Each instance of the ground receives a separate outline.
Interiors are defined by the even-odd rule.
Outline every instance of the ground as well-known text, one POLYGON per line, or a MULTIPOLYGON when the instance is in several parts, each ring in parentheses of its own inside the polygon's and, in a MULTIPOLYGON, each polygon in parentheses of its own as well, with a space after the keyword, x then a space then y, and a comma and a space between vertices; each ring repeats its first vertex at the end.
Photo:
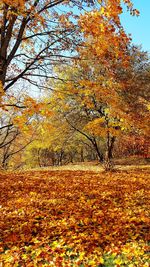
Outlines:
POLYGON ((150 202, 149 191, 149 182, 150 176, 149 167, 133 168, 120 169, 112 172, 105 172, 98 166, 84 167, 74 166, 65 170, 62 166, 58 169, 34 170, 19 172, 13 172, 1 173, 0 178, 0 190, 1 198, 0 211, 1 247, 0 262, 2 267, 12 266, 16 267, 33 266, 64 266, 68 267, 75 266, 85 267, 92 266, 104 266, 111 267, 115 266, 144 267, 149 267, 149 260, 148 247, 150 238, 149 233, 150 226, 149 213, 150 202))

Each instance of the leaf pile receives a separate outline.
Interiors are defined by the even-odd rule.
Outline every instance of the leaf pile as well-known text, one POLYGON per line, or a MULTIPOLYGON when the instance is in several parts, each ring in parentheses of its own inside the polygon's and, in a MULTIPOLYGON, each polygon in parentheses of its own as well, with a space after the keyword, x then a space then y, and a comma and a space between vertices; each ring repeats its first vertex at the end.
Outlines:
POLYGON ((128 266, 149 267, 149 261, 148 247, 149 241, 149 225, 150 221, 149 216, 149 181, 150 175, 147 170, 139 171, 102 173, 87 171, 33 171, 22 173, 13 173, 1 174, 0 181, 1 204, 0 209, 0 229, 2 229, 1 238, 0 256, 3 267, 8 266, 21 267, 26 266, 30 267, 37 266, 64 266, 68 267, 75 266, 85 267, 92 266, 106 266, 111 267, 128 266))

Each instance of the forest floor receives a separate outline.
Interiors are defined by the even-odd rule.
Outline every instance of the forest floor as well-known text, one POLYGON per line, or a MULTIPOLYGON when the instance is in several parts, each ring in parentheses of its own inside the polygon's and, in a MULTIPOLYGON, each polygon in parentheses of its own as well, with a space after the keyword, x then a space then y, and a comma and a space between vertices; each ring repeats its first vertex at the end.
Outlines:
MULTIPOLYGON (((37 168, 33 169, 36 171, 51 170, 66 170, 79 171, 77 170, 85 171, 89 171, 100 172, 104 171, 104 169, 103 164, 97 161, 87 161, 83 162, 78 162, 70 163, 65 165, 59 166, 52 166, 37 168)), ((150 158, 144 159, 145 158, 141 158, 129 157, 131 158, 127 158, 115 159, 113 160, 114 166, 115 167, 113 167, 115 171, 120 170, 138 170, 145 169, 150 170, 150 158)))
POLYGON ((1 232, 0 243, 0 267, 36 267, 34 266, 74 267, 78 266, 83 267, 93 266, 102 267, 117 267, 121 266, 132 267, 149 267, 150 217, 149 218, 150 205, 150 170, 149 166, 143 165, 137 168, 126 167, 126 170, 121 169, 110 172, 99 171, 100 166, 84 165, 70 165, 70 169, 62 169, 65 167, 59 167, 60 169, 38 170, 34 170, 18 172, 8 172, 0 174, 0 226, 1 232))
MULTIPOLYGON (((41 171, 42 172, 43 170, 60 171, 88 171, 99 172, 103 172, 104 170, 104 166, 103 168, 102 164, 91 165, 90 162, 89 163, 83 164, 77 163, 73 164, 69 164, 60 166, 53 166, 37 168, 33 169, 33 170, 37 171, 41 171)), ((145 169, 150 171, 150 165, 116 165, 113 167, 113 171, 130 170, 139 170, 145 169)), ((27 171, 28 173, 28 170, 24 170, 27 171)))

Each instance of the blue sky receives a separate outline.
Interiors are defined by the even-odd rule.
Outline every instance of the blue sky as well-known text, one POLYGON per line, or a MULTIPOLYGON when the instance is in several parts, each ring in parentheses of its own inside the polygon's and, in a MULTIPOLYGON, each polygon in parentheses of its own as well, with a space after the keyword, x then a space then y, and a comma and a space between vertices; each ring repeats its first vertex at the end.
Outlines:
POLYGON ((126 12, 126 9, 124 9, 125 11, 123 15, 121 17, 122 24, 124 27, 127 33, 131 33, 132 35, 132 39, 134 44, 141 44, 143 49, 143 50, 148 51, 150 52, 150 0, 133 0, 134 6, 134 7, 140 11, 140 15, 139 17, 133 16, 133 17, 128 13, 130 12, 126 12))

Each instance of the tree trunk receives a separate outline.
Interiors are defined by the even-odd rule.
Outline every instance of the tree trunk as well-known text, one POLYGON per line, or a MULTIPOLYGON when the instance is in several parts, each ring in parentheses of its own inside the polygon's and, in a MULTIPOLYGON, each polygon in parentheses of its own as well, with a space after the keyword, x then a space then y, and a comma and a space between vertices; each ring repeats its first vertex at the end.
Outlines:
POLYGON ((80 157, 81 162, 84 162, 84 151, 82 146, 81 149, 80 153, 81 159, 80 157))
POLYGON ((101 162, 103 162, 103 156, 100 152, 96 141, 95 138, 94 138, 92 143, 94 147, 98 157, 98 160, 101 162))
POLYGON ((114 135, 113 137, 111 137, 109 146, 108 151, 108 158, 111 159, 113 158, 113 151, 114 145, 116 138, 114 135))
POLYGON ((107 133, 107 137, 106 148, 105 158, 105 162, 104 164, 105 170, 111 170, 113 169, 113 165, 111 160, 112 160, 113 155, 113 151, 115 139, 114 135, 113 137, 110 137, 110 134, 108 129, 107 133))
POLYGON ((62 163, 64 152, 62 149, 59 155, 58 164, 60 166, 62 166, 62 163))
POLYGON ((42 167, 41 162, 40 155, 41 149, 39 148, 37 153, 38 155, 38 164, 40 168, 42 167))

